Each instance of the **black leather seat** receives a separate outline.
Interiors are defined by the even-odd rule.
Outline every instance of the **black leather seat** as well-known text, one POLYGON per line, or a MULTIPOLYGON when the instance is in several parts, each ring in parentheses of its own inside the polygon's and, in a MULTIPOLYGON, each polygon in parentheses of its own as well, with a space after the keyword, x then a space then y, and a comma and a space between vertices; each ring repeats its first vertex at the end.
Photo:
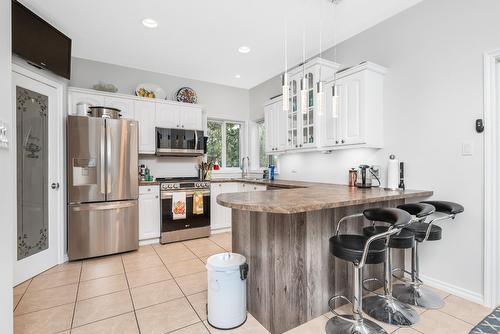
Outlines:
MULTIPOLYGON (((415 238, 414 234, 410 229, 405 228, 397 235, 391 236, 389 240, 388 247, 392 248, 405 249, 409 249, 414 246, 415 238)), ((390 228, 387 226, 371 226, 363 228, 363 234, 368 237, 385 232, 390 228)))
POLYGON ((442 213, 454 215, 457 214, 464 212, 464 207, 461 205, 457 203, 444 201, 424 201, 420 203, 422 203, 429 204, 435 207, 436 211, 442 213))
MULTIPOLYGON (((365 245, 368 239, 367 237, 360 235, 338 235, 329 239, 329 245, 331 254, 341 259, 355 263, 359 263, 362 257, 365 245)), ((376 264, 384 262, 386 248, 383 240, 375 240, 370 246, 366 261, 367 264, 376 264)))
MULTIPOLYGON (((361 261, 363 253, 368 237, 363 235, 341 234, 330 238, 329 243, 331 254, 339 258, 356 263, 361 261)), ((371 221, 385 222, 396 227, 401 227, 408 224, 412 217, 406 212, 402 210, 391 208, 373 208, 364 210, 363 214, 365 218, 371 221)), ((367 254, 366 263, 371 264, 375 264, 384 262, 386 249, 385 240, 381 239, 372 242, 367 254)))
POLYGON ((401 209, 418 218, 422 218, 427 216, 435 212, 436 208, 431 204, 430 204, 423 202, 421 203, 410 203, 397 206, 399 207, 397 208, 401 209))
MULTIPOLYGON (((429 225, 426 223, 414 223, 407 229, 409 229, 414 233, 416 241, 421 242, 424 240, 426 235, 427 231, 429 225)), ((442 237, 442 229, 441 227, 436 225, 432 225, 431 230, 431 231, 427 240, 432 241, 436 241, 441 239, 442 237)))

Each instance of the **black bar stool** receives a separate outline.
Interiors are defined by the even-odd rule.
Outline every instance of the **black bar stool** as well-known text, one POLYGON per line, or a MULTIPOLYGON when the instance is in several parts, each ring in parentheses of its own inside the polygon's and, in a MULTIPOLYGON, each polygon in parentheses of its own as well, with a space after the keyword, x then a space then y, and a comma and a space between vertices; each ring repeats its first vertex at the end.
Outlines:
MULTIPOLYGON (((384 291, 382 295, 365 287, 364 288, 376 294, 363 299, 363 309, 365 313, 378 320, 386 323, 398 326, 410 326, 418 322, 419 318, 418 314, 413 308, 406 304, 399 301, 392 296, 392 255, 391 249, 412 249, 415 245, 415 240, 414 233, 408 228, 403 228, 401 232, 389 238, 388 247, 384 263, 384 279, 383 283, 384 291)), ((424 217, 426 217, 435 211, 432 205, 418 203, 416 204, 408 204, 397 207, 403 209, 407 208, 407 212, 414 216, 412 222, 419 221, 424 217)), ((391 226, 383 225, 376 226, 374 221, 372 226, 363 229, 364 235, 370 237, 387 231, 391 226)), ((376 278, 370 278, 363 281, 365 282, 376 281, 381 281, 376 278)))
MULTIPOLYGON (((393 292, 393 296, 400 301, 404 303, 429 309, 438 309, 444 307, 444 301, 435 293, 429 289, 423 287, 423 283, 419 276, 419 265, 418 252, 419 244, 426 241, 436 241, 442 239, 442 228, 434 224, 437 222, 445 220, 454 219, 456 215, 464 211, 464 207, 457 203, 442 201, 426 201, 422 203, 434 206, 437 213, 441 214, 426 224, 425 217, 419 222, 411 224, 408 228, 414 233, 416 242, 412 250, 412 259, 411 282, 404 284, 400 284, 394 285, 393 292)), ((398 207, 411 213, 411 208, 403 206, 398 207)))
POLYGON ((362 296, 363 275, 362 271, 365 264, 374 264, 383 263, 386 255, 386 243, 389 237, 398 233, 405 227, 411 223, 411 216, 405 211, 394 208, 374 208, 363 211, 363 213, 343 217, 338 223, 335 236, 331 237, 329 241, 330 251, 333 256, 354 263, 354 294, 352 302, 344 296, 339 295, 332 297, 329 301, 329 308, 335 316, 328 321, 326 325, 326 334, 387 334, 385 330, 374 322, 363 317, 362 296), (342 223, 349 219, 359 217, 364 217, 369 220, 383 222, 393 225, 386 231, 367 238, 365 235, 344 234, 339 234, 339 230, 342 223), (335 300, 342 299, 353 305, 353 315, 340 315, 335 312, 335 300))

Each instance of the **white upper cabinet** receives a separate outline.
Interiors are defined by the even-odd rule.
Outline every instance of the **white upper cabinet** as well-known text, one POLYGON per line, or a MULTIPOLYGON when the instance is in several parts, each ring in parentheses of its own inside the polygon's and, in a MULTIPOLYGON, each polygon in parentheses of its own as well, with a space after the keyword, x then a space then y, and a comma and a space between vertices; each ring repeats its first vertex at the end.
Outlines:
POLYGON ((164 128, 179 128, 180 126, 178 111, 177 107, 173 105, 168 105, 158 105, 156 109, 156 121, 157 127, 164 128))
POLYGON ((202 112, 201 108, 195 107, 172 105, 165 104, 163 105, 157 105, 156 115, 157 123, 157 127, 170 128, 178 128, 194 130, 203 130, 203 121, 202 112))
POLYGON ((319 137, 321 124, 318 120, 319 116, 318 104, 317 87, 318 81, 326 82, 332 80, 339 67, 339 64, 318 58, 312 60, 288 73, 289 76, 290 98, 289 104, 290 106, 287 117, 287 150, 296 150, 313 149, 318 147, 319 137), (307 84, 304 96, 302 95, 301 82, 305 76, 307 84), (305 98, 305 104, 301 103, 303 98, 305 98))
POLYGON ((156 136, 155 126, 156 122, 155 115, 155 103, 146 101, 134 101, 135 118, 139 124, 139 153, 144 154, 154 154, 156 149, 156 144, 155 140, 156 136))
POLYGON ((107 95, 104 99, 104 106, 119 109, 122 118, 131 119, 135 119, 134 116, 134 100, 126 99, 127 98, 107 97, 107 95))
POLYGON ((68 95, 68 106, 69 104, 68 113, 71 115, 77 115, 78 113, 77 109, 77 105, 84 103, 89 104, 93 106, 105 106, 105 97, 102 95, 98 95, 89 93, 81 92, 70 92, 68 95))
POLYGON ((165 100, 144 98, 135 96, 70 87, 68 90, 68 110, 70 115, 78 115, 77 106, 80 102, 96 106, 102 106, 120 109, 121 118, 133 119, 137 120, 139 124, 139 154, 154 154, 156 146, 155 140, 156 136, 155 127, 172 128, 180 128, 192 130, 203 130, 203 115, 202 106, 183 103, 165 100))
POLYGON ((387 69, 372 63, 366 62, 338 74, 335 84, 337 93, 339 97, 337 117, 333 117, 332 108, 331 92, 333 81, 327 84, 325 90, 327 92, 326 111, 320 121, 322 124, 320 146, 324 148, 365 147, 381 148, 383 144, 383 112, 384 76, 387 69))
POLYGON ((271 100, 268 104, 264 106, 265 121, 266 137, 266 152, 271 153, 283 152, 287 147, 287 113, 283 111, 281 98, 271 100))

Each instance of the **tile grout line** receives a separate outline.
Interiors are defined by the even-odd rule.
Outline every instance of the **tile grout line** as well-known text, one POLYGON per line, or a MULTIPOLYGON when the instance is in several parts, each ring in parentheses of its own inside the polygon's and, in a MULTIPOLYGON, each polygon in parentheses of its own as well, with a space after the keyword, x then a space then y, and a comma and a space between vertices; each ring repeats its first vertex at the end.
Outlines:
POLYGON ((123 256, 121 256, 121 260, 124 271, 124 273, 128 289, 129 295, 131 300, 134 317, 136 321, 136 323, 138 330, 139 334, 141 334, 141 329, 138 320, 135 305, 131 292, 130 283, 129 285, 128 277, 123 260, 123 256))
MULTIPOLYGON (((442 309, 436 309, 436 311, 437 311, 444 314, 449 316, 455 319, 465 323, 465 324, 473 326, 475 326, 478 324, 472 324, 469 322, 463 319, 456 317, 458 316, 453 315, 441 310, 442 309)), ((481 323, 481 320, 480 321, 481 323)))
MULTIPOLYGON (((29 281, 28 285, 25 290, 22 294, 21 297, 13 309, 13 315, 16 316, 14 315, 15 311, 22 300, 26 294, 33 280, 33 278, 32 277, 29 281)), ((20 283, 22 284, 25 282, 20 283)))
MULTIPOLYGON (((203 322, 203 321, 192 304, 188 297, 185 293, 181 288, 178 283, 172 275, 172 277, 173 279, 178 288, 181 292, 183 296, 183 298, 187 301, 191 308, 203 325, 204 326, 206 327, 203 322)), ((166 265, 162 258, 160 256, 160 259, 165 266, 166 268, 166 265)), ((184 328, 185 328, 194 324, 190 324, 190 325, 183 327, 184 328)), ((183 328, 179 328, 175 330, 178 330, 183 328)), ((184 245, 184 246, 188 248, 188 247, 184 245)), ((195 256, 197 255, 193 253, 195 256)), ((155 251, 156 253, 156 248, 155 251)), ((168 272, 168 267, 167 270, 168 272)))
POLYGON ((75 299, 71 321, 69 330, 71 334, 71 332, 73 327, 74 319, 75 317, 78 298, 79 289, 81 277, 83 269, 83 261, 80 267, 80 272, 77 284, 77 289, 75 299))

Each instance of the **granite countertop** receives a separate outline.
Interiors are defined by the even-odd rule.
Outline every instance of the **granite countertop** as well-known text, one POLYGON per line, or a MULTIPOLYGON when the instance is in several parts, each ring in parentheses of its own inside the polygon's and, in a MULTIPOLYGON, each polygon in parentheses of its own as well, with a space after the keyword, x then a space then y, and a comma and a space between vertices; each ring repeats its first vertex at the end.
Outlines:
POLYGON ((427 197, 432 195, 433 191, 415 190, 389 190, 382 188, 370 188, 366 189, 354 188, 343 185, 281 180, 272 181, 264 180, 230 179, 228 181, 220 180, 214 180, 211 182, 243 182, 263 184, 274 187, 285 188, 288 189, 282 189, 252 192, 220 194, 217 198, 217 203, 223 206, 235 209, 250 211, 274 213, 283 213, 288 214, 356 205, 392 200, 405 199, 419 197, 427 197))

